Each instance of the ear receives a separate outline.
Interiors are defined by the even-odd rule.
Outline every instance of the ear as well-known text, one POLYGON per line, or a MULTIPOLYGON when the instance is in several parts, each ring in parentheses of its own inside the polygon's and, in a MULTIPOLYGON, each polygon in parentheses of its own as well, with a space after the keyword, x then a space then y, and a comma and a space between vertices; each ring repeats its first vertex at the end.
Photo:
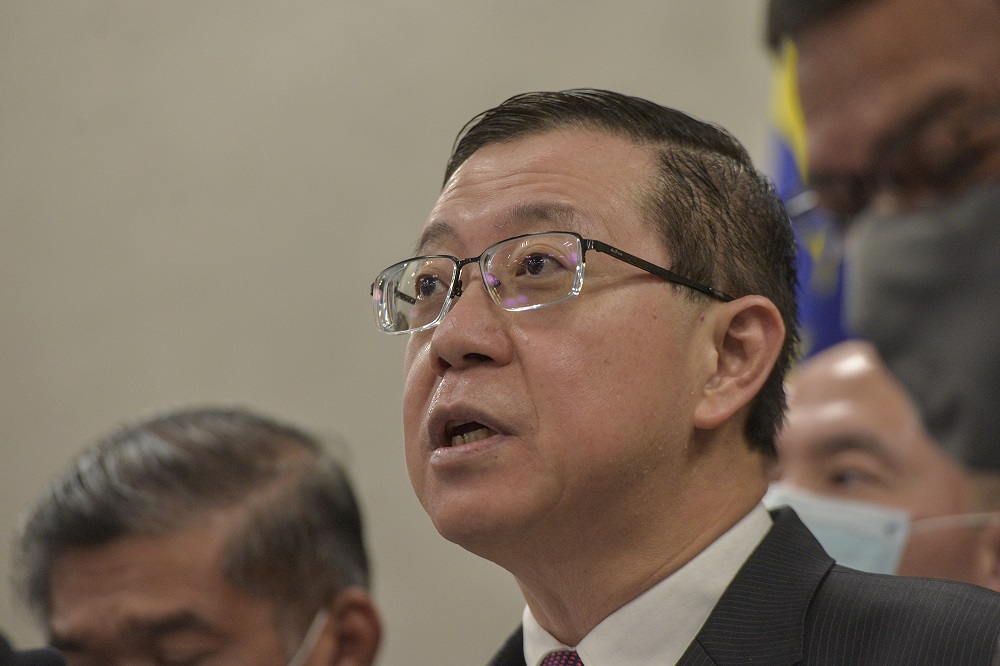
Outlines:
POLYGON ((374 663, 382 635, 382 623, 374 602, 368 591, 361 587, 355 586, 346 588, 337 594, 329 605, 330 620, 321 640, 323 647, 318 649, 327 657, 318 662, 332 666, 369 666, 374 663))
POLYGON ((784 343, 785 327, 777 307, 767 298, 755 295, 743 297, 715 307, 710 326, 712 353, 708 374, 694 416, 694 425, 701 429, 713 429, 722 425, 754 398, 769 375, 784 343))

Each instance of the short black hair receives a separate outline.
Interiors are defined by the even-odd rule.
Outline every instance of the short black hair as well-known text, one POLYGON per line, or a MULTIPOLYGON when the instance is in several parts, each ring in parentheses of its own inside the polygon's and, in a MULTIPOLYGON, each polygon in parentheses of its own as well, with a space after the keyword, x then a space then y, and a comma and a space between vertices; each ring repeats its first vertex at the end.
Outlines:
MULTIPOLYGON (((786 401, 783 380, 793 362, 798 336, 796 295, 796 248, 788 216, 770 181, 756 170, 745 148, 727 130, 641 98, 598 89, 577 89, 558 92, 532 92, 515 96, 471 119, 457 136, 445 173, 445 184, 467 158, 486 145, 508 142, 560 129, 574 128, 609 133, 655 149, 660 164, 647 206, 651 225, 656 229, 673 259, 671 270, 736 297, 757 293, 770 299, 780 311, 786 330, 783 348, 770 375, 752 403, 745 430, 750 446, 774 458, 774 439, 783 422, 786 401)), ((693 299, 706 296, 687 290, 693 299)))
POLYGON ((50 569, 55 558, 68 549, 104 545, 129 536, 167 534, 183 528, 209 511, 236 508, 242 519, 229 537, 223 558, 223 575, 238 589, 273 601, 280 613, 302 631, 314 613, 346 586, 369 586, 369 565, 358 504, 345 471, 324 449, 315 437, 297 428, 245 409, 231 408, 184 408, 127 424, 81 453, 64 474, 54 480, 25 519, 19 537, 15 583, 22 597, 43 624, 48 624, 50 609, 50 569))

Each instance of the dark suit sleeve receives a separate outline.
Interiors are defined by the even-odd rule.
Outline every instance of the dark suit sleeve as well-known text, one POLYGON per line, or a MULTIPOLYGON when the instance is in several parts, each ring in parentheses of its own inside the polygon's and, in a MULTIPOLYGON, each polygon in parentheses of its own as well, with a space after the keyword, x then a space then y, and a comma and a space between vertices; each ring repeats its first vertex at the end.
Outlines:
POLYGON ((805 640, 805 662, 821 664, 828 655, 838 655, 839 663, 936 665, 953 664, 992 666, 995 662, 997 643, 1000 636, 1000 594, 972 585, 932 579, 882 576, 855 571, 838 566, 833 569, 818 591, 807 618, 805 640))
POLYGON ((679 664, 685 666, 706 664, 732 666, 748 664, 823 666, 1000 666, 994 662, 1000 630, 1000 594, 984 588, 955 582, 864 573, 836 565, 790 508, 773 511, 774 526, 734 579, 679 664))

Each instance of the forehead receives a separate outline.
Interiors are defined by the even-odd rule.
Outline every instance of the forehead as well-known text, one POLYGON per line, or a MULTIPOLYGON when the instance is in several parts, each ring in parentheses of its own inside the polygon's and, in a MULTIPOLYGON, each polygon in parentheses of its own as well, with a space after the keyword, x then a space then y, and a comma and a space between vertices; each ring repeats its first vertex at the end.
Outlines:
POLYGON ((51 626, 54 633, 73 635, 90 632, 95 621, 106 628, 122 622, 122 630, 131 621, 170 615, 183 611, 210 614, 241 594, 224 579, 222 564, 226 541, 230 531, 230 516, 220 515, 167 534, 152 536, 128 536, 100 546, 72 548, 57 555, 50 569, 51 626))
POLYGON ((810 172, 857 169, 877 140, 924 107, 927 101, 956 90, 979 95, 986 86, 999 93, 997 71, 1000 60, 1000 11, 985 0, 882 0, 862 3, 797 36, 799 89, 808 132, 810 172))
POLYGON ((654 163, 652 150, 619 136, 588 130, 575 129, 552 131, 507 142, 490 144, 479 149, 458 168, 446 184, 424 228, 418 248, 421 252, 443 247, 474 246, 526 232, 555 229, 574 230, 586 235, 615 236, 628 231, 639 219, 644 193, 649 191, 654 163))
POLYGON ((792 375, 789 384, 789 408, 799 410, 836 402, 849 402, 856 403, 886 417, 895 412, 906 411, 910 405, 904 391, 880 362, 872 354, 851 352, 843 354, 834 351, 826 355, 821 354, 806 362, 792 375))
POLYGON ((833 453, 837 447, 827 447, 828 442, 864 439, 871 444, 877 444, 883 453, 911 460, 932 448, 915 407, 904 390, 882 365, 868 355, 850 354, 845 356, 821 357, 807 363, 792 376, 789 387, 789 406, 786 426, 779 441, 781 456, 833 453))

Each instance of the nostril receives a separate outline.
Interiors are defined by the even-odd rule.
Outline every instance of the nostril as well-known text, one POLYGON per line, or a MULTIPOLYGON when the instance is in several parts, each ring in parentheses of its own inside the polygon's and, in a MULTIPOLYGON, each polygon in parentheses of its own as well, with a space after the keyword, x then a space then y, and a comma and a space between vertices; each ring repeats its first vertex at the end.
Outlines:
POLYGON ((440 356, 436 356, 433 362, 435 373, 440 376, 444 374, 448 370, 452 367, 452 364, 448 362, 440 356))
MULTIPOLYGON (((493 358, 486 354, 471 352, 463 355, 460 367, 468 367, 484 363, 492 362, 493 358)), ((440 355, 436 355, 433 362, 435 373, 441 376, 454 366, 440 355)))

